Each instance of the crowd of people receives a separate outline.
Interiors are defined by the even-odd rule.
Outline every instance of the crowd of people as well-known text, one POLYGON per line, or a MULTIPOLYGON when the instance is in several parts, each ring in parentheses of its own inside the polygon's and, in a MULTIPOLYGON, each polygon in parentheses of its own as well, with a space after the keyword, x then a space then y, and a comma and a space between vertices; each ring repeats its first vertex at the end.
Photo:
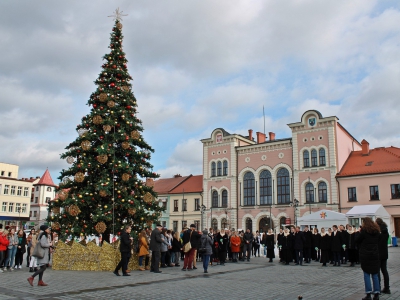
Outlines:
MULTIPOLYGON (((226 262, 235 263, 249 261, 253 257, 259 257, 263 255, 272 263, 277 258, 282 265, 300 265, 313 263, 320 263, 322 267, 332 266, 339 267, 346 265, 350 267, 360 264, 364 273, 365 291, 367 295, 364 299, 379 299, 380 292, 390 294, 389 277, 387 270, 388 248, 387 242, 389 237, 387 226, 379 217, 374 223, 371 218, 365 218, 362 227, 356 228, 350 225, 334 225, 330 228, 312 228, 312 230, 306 225, 302 231, 298 225, 283 229, 275 235, 271 229, 264 233, 251 233, 250 229, 237 231, 225 229, 218 230, 208 229, 199 232, 194 224, 180 232, 174 232, 165 228, 158 224, 154 230, 148 229, 144 230, 140 233, 136 249, 138 254, 140 271, 149 270, 156 273, 161 273, 160 268, 175 267, 180 267, 183 261, 182 271, 191 271, 197 269, 196 262, 202 261, 204 273, 208 273, 209 266, 217 265, 224 266, 226 262), (383 289, 381 290, 381 271, 383 275, 383 289)), ((124 276, 129 276, 128 259, 120 262, 124 276), (122 267, 124 263, 126 267, 122 267)), ((126 252, 129 253, 129 245, 133 245, 132 240, 126 239, 126 252)), ((118 268, 113 272, 118 275, 118 268)), ((121 243, 125 242, 121 235, 121 243)))

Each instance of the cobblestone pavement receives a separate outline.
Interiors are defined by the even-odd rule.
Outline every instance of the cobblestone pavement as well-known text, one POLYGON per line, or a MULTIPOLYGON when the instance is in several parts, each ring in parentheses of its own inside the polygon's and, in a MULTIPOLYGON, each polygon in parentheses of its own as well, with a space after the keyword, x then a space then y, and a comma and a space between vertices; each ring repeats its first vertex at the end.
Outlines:
MULTIPOLYGON (((298 295, 302 295, 304 300, 315 299, 361 299, 364 295, 363 275, 359 265, 354 268, 344 265, 340 267, 329 266, 325 269, 315 262, 301 266, 292 265, 288 266, 279 264, 277 258, 272 264, 264 257, 252 258, 250 262, 228 263, 224 266, 218 266, 210 267, 208 275, 203 273, 201 261, 197 270, 183 272, 180 267, 162 268, 163 274, 155 274, 148 271, 132 271, 131 277, 116 276, 110 272, 62 271, 45 270, 44 281, 50 285, 46 287, 30 286, 26 280, 30 273, 27 268, 11 272, 0 273, 0 299, 172 299, 176 300, 191 299, 286 299, 297 299, 298 295)), ((381 295, 381 299, 400 299, 400 247, 398 248, 389 248, 389 260, 388 265, 392 295, 381 295)))

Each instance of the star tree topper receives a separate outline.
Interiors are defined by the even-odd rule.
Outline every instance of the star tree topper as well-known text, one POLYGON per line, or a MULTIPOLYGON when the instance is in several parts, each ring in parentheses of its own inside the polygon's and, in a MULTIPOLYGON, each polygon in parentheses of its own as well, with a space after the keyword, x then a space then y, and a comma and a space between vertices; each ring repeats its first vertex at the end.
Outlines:
POLYGON ((125 16, 127 16, 127 14, 122 14, 123 12, 122 10, 120 13, 119 8, 117 8, 114 13, 113 15, 107 16, 109 17, 113 17, 114 19, 115 20, 122 21, 122 17, 125 16))

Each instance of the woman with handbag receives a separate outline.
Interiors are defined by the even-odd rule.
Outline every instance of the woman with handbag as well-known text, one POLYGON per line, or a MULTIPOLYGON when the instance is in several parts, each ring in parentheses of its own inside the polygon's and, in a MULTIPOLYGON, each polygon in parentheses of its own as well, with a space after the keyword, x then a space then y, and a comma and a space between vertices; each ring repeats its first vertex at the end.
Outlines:
POLYGON ((17 248, 15 259, 15 269, 21 269, 22 267, 23 260, 23 256, 26 251, 26 236, 25 232, 21 229, 18 231, 17 237, 18 237, 17 243, 18 241, 17 248))
POLYGON ((52 242, 49 243, 48 237, 50 233, 50 228, 46 225, 41 225, 40 228, 41 231, 39 235, 37 245, 36 245, 32 255, 37 257, 37 263, 40 269, 33 274, 27 280, 32 287, 35 276, 39 275, 39 279, 38 286, 47 286, 47 284, 43 282, 43 274, 46 269, 49 262, 49 255, 50 247, 52 247, 52 242))

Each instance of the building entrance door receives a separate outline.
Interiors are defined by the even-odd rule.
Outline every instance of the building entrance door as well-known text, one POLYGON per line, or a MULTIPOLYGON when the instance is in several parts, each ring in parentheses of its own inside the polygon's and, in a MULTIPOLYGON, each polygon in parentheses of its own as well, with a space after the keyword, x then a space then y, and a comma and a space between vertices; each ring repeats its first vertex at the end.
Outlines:
POLYGON ((395 231, 395 235, 396 237, 400 237, 400 218, 394 218, 395 231))

